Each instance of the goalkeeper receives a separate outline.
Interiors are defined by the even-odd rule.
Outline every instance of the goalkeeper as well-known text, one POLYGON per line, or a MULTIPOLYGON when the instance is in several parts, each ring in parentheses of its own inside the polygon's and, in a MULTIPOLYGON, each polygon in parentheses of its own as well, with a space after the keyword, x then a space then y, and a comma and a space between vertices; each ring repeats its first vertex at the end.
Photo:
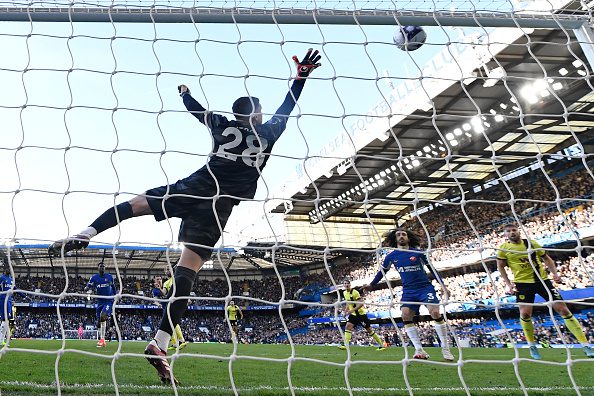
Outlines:
MULTIPOLYGON (((163 283, 162 279, 159 275, 154 279, 153 297, 161 299, 167 299, 171 296, 174 279, 171 273, 169 265, 165 265, 164 271, 168 279, 163 283)), ((174 329, 175 333, 172 335, 168 349, 169 350, 181 349, 185 348, 188 344, 184 338, 180 325, 178 323, 174 329)), ((162 302, 162 306, 164 310, 164 314, 166 315, 168 302, 162 302)))
POLYGON ((257 97, 240 97, 234 102, 232 107, 236 120, 229 121, 226 117, 211 113, 192 97, 187 86, 179 85, 178 90, 188 111, 209 129, 212 136, 212 153, 207 164, 188 177, 170 185, 157 187, 105 211, 88 227, 76 235, 54 242, 49 248, 50 255, 61 256, 69 251, 85 248, 94 236, 132 217, 151 215, 158 221, 176 217, 182 219, 177 239, 185 245, 174 275, 175 297, 181 297, 170 304, 168 314, 163 315, 159 330, 145 350, 149 362, 155 367, 162 382, 168 383, 176 382, 166 358, 166 351, 174 328, 180 321, 187 307, 187 297, 192 289, 197 272, 210 257, 213 247, 218 240, 234 207, 242 200, 251 200, 255 195, 258 180, 270 156, 272 148, 286 128, 288 119, 295 106, 310 73, 320 65, 321 55, 310 48, 301 62, 293 56, 297 69, 297 76, 283 102, 270 120, 262 123, 262 107, 257 97))

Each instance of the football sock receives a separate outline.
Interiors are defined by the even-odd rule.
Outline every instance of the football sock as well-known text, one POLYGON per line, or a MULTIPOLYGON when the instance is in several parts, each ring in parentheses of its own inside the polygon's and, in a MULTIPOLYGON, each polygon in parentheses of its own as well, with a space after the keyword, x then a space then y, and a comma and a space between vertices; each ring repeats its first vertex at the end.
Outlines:
POLYGON ((117 225, 118 223, 118 217, 120 222, 133 217, 132 205, 128 202, 124 202, 116 205, 117 211, 117 218, 116 216, 116 212, 113 207, 112 207, 107 210, 96 219, 90 226, 96 230, 96 233, 100 233, 104 231, 117 225))
POLYGON ((417 327, 412 323, 409 323, 405 325, 405 331, 406 333, 416 350, 423 350, 422 345, 419 338, 418 333, 417 327))
POLYGON ((100 321, 100 339, 102 339, 102 341, 105 337, 106 329, 106 321, 102 321, 101 323, 100 321))
MULTIPOLYGON (((160 324, 159 329, 165 332, 170 336, 173 334, 173 328, 179 323, 187 308, 188 299, 178 299, 169 304, 168 309, 165 310, 160 324)), ((175 270, 174 278, 175 284, 175 293, 174 297, 182 297, 189 296, 192 289, 197 272, 187 267, 177 266, 175 270)), ((165 344, 165 348, 169 341, 165 344)))
POLYGON ((180 327, 178 323, 175 327, 175 331, 176 339, 180 341, 178 342, 181 343, 185 342, 185 340, 184 338, 180 327))
POLYGON ((380 347, 384 346, 383 345, 382 341, 380 337, 376 332, 372 332, 371 336, 378 345, 380 347))
POLYGON ((589 345, 588 341, 578 320, 571 314, 568 316, 563 318, 566 326, 571 332, 575 337, 581 345, 585 346, 589 345))
POLYGON ((6 334, 6 322, 2 321, 0 325, 0 343, 4 342, 6 334))
POLYGON ((449 342, 447 332, 447 325, 442 315, 439 318, 435 319, 434 327, 437 334, 440 340, 441 347, 445 349, 449 349, 449 342))
POLYGON ((171 335, 162 330, 158 330, 155 336, 151 342, 149 343, 156 346, 162 350, 162 351, 166 351, 169 344, 170 343, 171 335))
POLYGON ((352 336, 352 332, 348 330, 345 330, 345 345, 351 344, 350 343, 352 336))
POLYGON ((531 345, 535 344, 534 329, 533 323, 531 317, 530 317, 526 319, 520 317, 520 323, 526 338, 527 342, 531 345))

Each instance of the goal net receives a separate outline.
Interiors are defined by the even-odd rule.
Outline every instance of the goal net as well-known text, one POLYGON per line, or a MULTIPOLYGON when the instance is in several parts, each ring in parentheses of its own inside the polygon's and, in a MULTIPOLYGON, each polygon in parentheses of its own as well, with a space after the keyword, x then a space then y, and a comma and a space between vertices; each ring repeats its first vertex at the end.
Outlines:
POLYGON ((97 393, 155 391, 196 394, 534 394, 585 395, 593 392, 594 292, 594 114, 592 2, 583 1, 267 1, 212 2, 64 1, 0 2, 0 118, 3 124, 0 145, 0 255, 6 273, 0 286, 0 308, 6 317, 15 305, 10 345, 0 348, 0 389, 24 394, 50 389, 59 393, 86 387, 97 393), (208 234, 222 234, 192 286, 188 307, 168 351, 168 360, 180 384, 163 385, 145 358, 144 347, 158 332, 163 311, 170 322, 173 302, 164 286, 175 265, 186 260, 177 232, 213 218, 208 234), (220 160, 244 164, 258 179, 233 173, 220 180, 209 166, 197 193, 168 189, 164 195, 202 203, 175 213, 162 201, 152 207, 122 212, 83 249, 47 254, 52 242, 83 232, 104 211, 139 196, 151 198, 150 188, 170 185, 220 160), (277 143, 269 136, 242 135, 236 123, 213 139, 202 119, 215 129, 220 115, 234 120, 232 105, 238 97, 258 97, 264 123, 273 117, 298 75, 292 56, 301 60, 309 48, 319 51, 321 66, 312 71, 277 143), (99 301, 109 278, 89 282, 101 262, 113 279, 113 305, 99 301), (102 315, 108 316, 105 336, 96 330, 71 330, 81 324, 95 326, 102 315), (217 204, 238 200, 223 230, 224 209, 217 204), (203 107, 189 113, 186 89, 203 107), (114 339, 105 347, 70 340, 114 339), (27 362, 44 367, 43 373, 31 378, 27 362), (354 304, 345 279, 362 297, 354 304), (98 375, 92 379, 82 368, 96 367, 98 375), (407 240, 392 232, 400 226, 407 240), (157 223, 151 213, 165 212, 157 223))

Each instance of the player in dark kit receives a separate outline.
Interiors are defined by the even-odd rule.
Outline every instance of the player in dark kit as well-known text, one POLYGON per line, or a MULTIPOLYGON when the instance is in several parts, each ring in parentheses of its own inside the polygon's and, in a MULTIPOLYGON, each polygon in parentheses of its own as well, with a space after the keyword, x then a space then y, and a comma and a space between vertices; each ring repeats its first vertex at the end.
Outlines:
POLYGON ((163 316, 159 330, 145 351, 150 363, 156 368, 162 382, 175 382, 166 357, 166 351, 173 329, 180 321, 187 307, 187 300, 193 285, 197 272, 210 257, 213 247, 220 237, 233 208, 243 199, 252 199, 255 194, 257 182, 268 159, 273 146, 286 128, 288 119, 301 93, 307 78, 313 70, 320 66, 321 55, 310 48, 301 62, 293 56, 297 69, 297 75, 284 101, 269 121, 262 123, 262 108, 257 97, 242 97, 236 100, 232 107, 236 120, 228 120, 223 116, 211 113, 192 97, 187 86, 179 85, 178 90, 188 111, 209 128, 213 141, 213 150, 206 165, 188 177, 170 185, 150 189, 144 194, 109 209, 96 219, 89 227, 78 234, 55 242, 49 248, 50 254, 59 256, 69 251, 87 247, 91 238, 129 218, 152 214, 158 222, 171 217, 182 218, 178 238, 185 245, 174 274, 175 292, 174 297, 180 298, 172 302, 163 316))
POLYGON ((402 319, 405 326, 405 331, 415 348, 414 359, 428 359, 429 355, 424 351, 418 335, 418 331, 413 322, 414 315, 418 315, 420 305, 426 305, 430 315, 435 322, 434 326, 440 340, 443 358, 449 361, 455 360, 449 346, 446 322, 439 309, 439 302, 434 288, 425 271, 425 265, 440 283, 444 292, 449 295, 439 275, 428 262, 424 252, 419 249, 421 239, 413 233, 404 229, 398 228, 384 235, 383 246, 397 248, 386 256, 379 270, 367 289, 372 287, 382 279, 392 265, 399 272, 402 282, 403 292, 401 300, 401 307, 402 319))
MULTIPOLYGON (((105 265, 101 262, 98 266, 98 273, 91 277, 84 290, 85 292, 93 290, 95 295, 109 297, 115 295, 115 287, 112 275, 108 273, 105 273, 105 265)), ((106 346, 105 338, 107 323, 112 314, 114 301, 113 298, 104 298, 98 297, 96 300, 96 314, 98 322, 98 326, 100 335, 100 339, 97 345, 98 348, 106 346)))

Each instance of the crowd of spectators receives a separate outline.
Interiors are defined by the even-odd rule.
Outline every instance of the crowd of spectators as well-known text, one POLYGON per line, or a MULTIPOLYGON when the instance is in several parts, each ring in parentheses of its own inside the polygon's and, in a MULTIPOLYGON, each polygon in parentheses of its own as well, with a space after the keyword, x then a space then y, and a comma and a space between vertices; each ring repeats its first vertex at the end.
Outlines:
MULTIPOLYGON (((421 231, 420 219, 431 235, 429 256, 433 264, 475 253, 483 246, 482 257, 493 256, 497 247, 504 242, 501 227, 512 216, 511 207, 522 218, 524 227, 532 238, 545 238, 594 224, 594 204, 583 198, 591 198, 594 185, 592 177, 583 169, 575 171, 560 168, 549 179, 539 170, 506 182, 514 197, 502 183, 485 190, 465 195, 464 213, 459 200, 436 207, 405 224, 410 230, 421 231), (479 238, 470 226, 469 220, 479 233, 479 238), (488 197, 489 202, 478 202, 488 197), (559 213, 558 206, 562 207, 563 214, 559 213)), ((198 278, 194 286, 191 304, 199 306, 222 306, 226 296, 234 295, 239 305, 271 305, 285 299, 305 299, 317 291, 332 285, 330 274, 336 283, 348 278, 366 283, 376 272, 382 257, 372 253, 349 256, 346 262, 321 271, 305 272, 297 276, 236 280, 198 278), (283 297, 281 281, 286 292, 283 297)), ((89 278, 71 277, 18 276, 16 280, 15 302, 55 302, 68 303, 85 303, 89 301, 83 290, 89 278)), ((496 271, 489 274, 481 271, 446 277, 442 279, 450 292, 449 301, 482 303, 497 296, 505 296, 505 291, 496 271)), ((194 341, 226 341, 230 339, 229 327, 221 311, 190 310, 181 323, 187 338, 194 341)), ((242 325, 241 339, 245 342, 281 342, 286 332, 277 310, 250 311, 242 325)), ((61 330, 55 309, 27 309, 19 310, 17 337, 61 338, 61 330)), ((132 310, 116 309, 116 316, 122 339, 145 339, 154 333, 159 324, 161 313, 159 309, 132 310)), ((556 286, 562 290, 576 289, 594 286, 594 253, 586 250, 586 257, 571 257, 556 264, 564 281, 556 286)), ((284 310, 286 323, 296 343, 337 343, 340 339, 340 332, 334 327, 313 327, 305 334, 306 319, 284 310)), ((457 335, 469 339, 472 346, 490 346, 501 343, 506 335, 498 334, 496 327, 478 326, 475 318, 449 322, 457 335)), ((125 295, 118 299, 117 304, 152 304, 153 279, 118 276, 116 286, 125 295)), ((401 299, 402 287, 395 285, 390 289, 375 290, 365 296, 368 312, 385 311, 401 299)), ((63 329, 95 326, 94 310, 61 309, 63 329)), ((549 326, 538 326, 537 335, 553 343, 559 341, 557 332, 549 326)), ((427 345, 435 342, 433 330, 422 323, 421 337, 427 345)), ((353 337, 353 344, 365 344, 371 341, 362 330, 353 337)), ((334 308, 316 309, 314 316, 334 316, 334 308)), ((390 334, 389 326, 385 331, 387 339, 400 342, 393 328, 390 334)), ((510 333, 517 342, 522 340, 522 332, 512 328, 510 333)), ((594 330, 593 318, 588 316, 586 326, 594 330)), ((593 330, 589 330, 589 337, 594 341, 593 330)), ((397 278, 395 271, 388 277, 397 278)), ((320 301, 318 296, 310 301, 320 301)))

